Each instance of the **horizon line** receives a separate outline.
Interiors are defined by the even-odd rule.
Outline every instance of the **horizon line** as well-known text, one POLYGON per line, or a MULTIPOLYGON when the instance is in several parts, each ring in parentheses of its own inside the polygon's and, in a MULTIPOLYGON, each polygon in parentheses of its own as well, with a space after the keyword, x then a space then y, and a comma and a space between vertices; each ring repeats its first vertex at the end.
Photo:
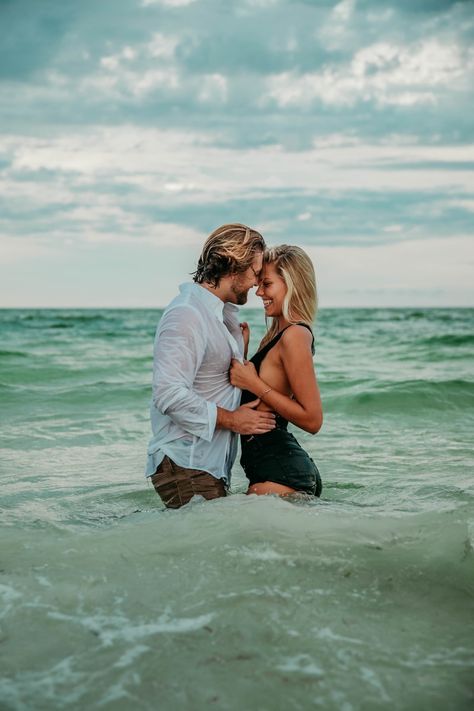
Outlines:
MULTIPOLYGON (((17 310, 88 310, 161 310, 166 308, 168 304, 164 305, 148 306, 125 306, 121 305, 115 306, 16 306, 4 306, 0 305, 0 311, 17 310)), ((470 305, 458 305, 448 304, 442 305, 436 304, 416 305, 336 305, 318 306, 317 312, 328 309, 334 310, 341 309, 400 309, 474 309, 474 304, 470 305)), ((238 308, 242 310, 263 311, 263 307, 242 305, 238 308)))

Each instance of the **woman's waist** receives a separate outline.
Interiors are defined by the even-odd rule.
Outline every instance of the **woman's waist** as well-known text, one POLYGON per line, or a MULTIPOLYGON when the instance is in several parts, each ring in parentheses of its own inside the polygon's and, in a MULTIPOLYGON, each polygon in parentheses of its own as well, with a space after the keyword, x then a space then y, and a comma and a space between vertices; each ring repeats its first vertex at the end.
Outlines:
POLYGON ((286 430, 275 429, 267 433, 248 437, 241 436, 241 457, 240 461, 245 470, 247 466, 253 466, 256 462, 260 462, 264 460, 272 460, 283 461, 290 457, 292 462, 296 462, 302 457, 307 458, 308 456, 292 433, 286 430))
POLYGON ((287 428, 288 428, 288 421, 276 412, 275 415, 275 428, 266 433, 251 435, 241 435, 241 440, 242 444, 253 441, 259 441, 263 443, 268 441, 283 434, 289 435, 287 428))

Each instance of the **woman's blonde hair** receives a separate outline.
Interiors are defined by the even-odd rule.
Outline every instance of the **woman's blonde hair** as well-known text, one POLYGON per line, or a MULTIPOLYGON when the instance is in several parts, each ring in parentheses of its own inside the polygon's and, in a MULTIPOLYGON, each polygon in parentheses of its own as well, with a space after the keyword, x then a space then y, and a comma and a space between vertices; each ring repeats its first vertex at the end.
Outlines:
POLYGON ((221 278, 226 275, 245 272, 252 264, 257 253, 265 251, 265 243, 261 234, 248 226, 238 223, 223 225, 213 231, 204 244, 198 263, 197 268, 193 276, 195 282, 200 283, 207 282, 217 287, 221 278))
MULTIPOLYGON (((297 246, 287 245, 282 245, 267 249, 264 253, 263 264, 273 264, 278 274, 285 282, 287 289, 282 308, 283 315, 290 324, 305 323, 311 328, 317 311, 317 295, 315 271, 311 260, 304 250, 297 246)), ((270 341, 278 332, 278 319, 273 317, 270 326, 261 343, 260 348, 270 341)))

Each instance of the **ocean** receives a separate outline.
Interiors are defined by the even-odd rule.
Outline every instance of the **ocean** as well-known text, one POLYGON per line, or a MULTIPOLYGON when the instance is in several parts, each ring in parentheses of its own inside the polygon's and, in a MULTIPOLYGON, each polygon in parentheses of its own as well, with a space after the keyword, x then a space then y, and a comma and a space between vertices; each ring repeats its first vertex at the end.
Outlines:
MULTIPOLYGON (((293 430, 318 465, 324 484, 322 499, 298 504, 274 497, 245 496, 246 480, 237 461, 233 473, 231 497, 210 502, 195 500, 179 511, 166 511, 143 474, 148 440, 153 338, 160 310, 0 310, 0 458, 2 513, 0 575, 0 709, 134 709, 323 710, 424 709, 448 711, 474 709, 474 490, 472 437, 474 430, 474 309, 322 309, 317 319, 315 363, 324 405, 325 424, 316 436, 293 430)), ((264 332, 264 319, 261 310, 242 310, 252 329, 251 353, 264 332)))

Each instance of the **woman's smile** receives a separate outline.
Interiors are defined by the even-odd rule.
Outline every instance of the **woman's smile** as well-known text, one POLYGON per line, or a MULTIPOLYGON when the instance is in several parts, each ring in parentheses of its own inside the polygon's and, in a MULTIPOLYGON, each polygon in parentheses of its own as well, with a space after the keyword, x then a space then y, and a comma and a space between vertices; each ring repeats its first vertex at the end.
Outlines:
POLYGON ((287 292, 287 288, 283 279, 277 272, 273 264, 267 262, 263 268, 259 285, 256 294, 261 298, 266 316, 278 317, 282 312, 284 299, 287 292))

